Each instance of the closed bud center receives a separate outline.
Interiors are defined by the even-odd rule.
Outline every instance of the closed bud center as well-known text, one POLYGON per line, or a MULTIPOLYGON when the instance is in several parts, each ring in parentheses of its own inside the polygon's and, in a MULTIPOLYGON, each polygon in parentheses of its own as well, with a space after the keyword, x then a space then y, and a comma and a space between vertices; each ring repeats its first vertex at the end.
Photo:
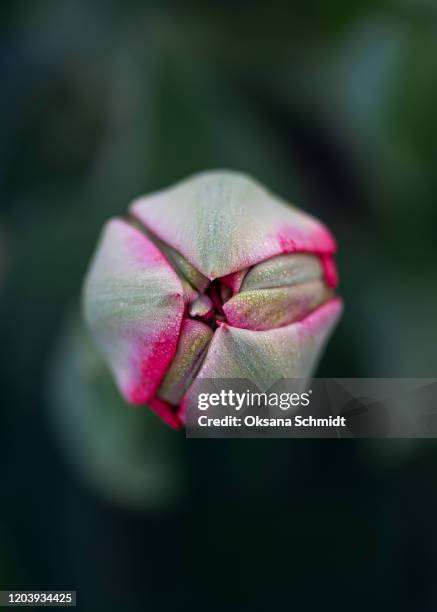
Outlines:
POLYGON ((204 294, 199 295, 188 307, 188 314, 190 318, 197 319, 202 321, 210 326, 214 330, 222 322, 226 322, 226 317, 223 308, 224 302, 231 297, 231 291, 218 280, 214 280, 208 287, 204 294))

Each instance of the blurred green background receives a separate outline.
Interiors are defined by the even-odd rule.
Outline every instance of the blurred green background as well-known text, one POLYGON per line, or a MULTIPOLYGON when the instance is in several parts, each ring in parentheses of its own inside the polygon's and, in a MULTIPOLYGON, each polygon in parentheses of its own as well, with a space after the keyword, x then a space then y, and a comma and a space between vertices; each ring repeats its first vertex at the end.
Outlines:
POLYGON ((183 609, 203 610, 328 609, 431 611, 437 610, 436 444, 428 443, 315 440, 189 440, 165 427, 151 414, 123 404, 81 326, 77 305, 82 279, 104 219, 123 212, 133 197, 168 185, 198 170, 227 167, 247 172, 281 195, 324 220, 336 235, 345 313, 319 368, 320 376, 433 377, 436 371, 437 89, 437 3, 433 0, 363 0, 359 2, 171 2, 45 0, 9 3, 1 7, 0 276, 0 483, 0 589, 77 589, 81 609, 97 612, 183 609))

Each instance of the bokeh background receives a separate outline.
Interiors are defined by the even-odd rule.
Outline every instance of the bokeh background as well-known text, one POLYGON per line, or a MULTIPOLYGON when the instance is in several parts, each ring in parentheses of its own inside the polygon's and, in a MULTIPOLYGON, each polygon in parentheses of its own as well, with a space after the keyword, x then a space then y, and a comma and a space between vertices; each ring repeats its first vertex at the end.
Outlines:
POLYGON ((219 167, 247 171, 280 195, 323 219, 338 238, 341 289, 346 311, 319 368, 320 376, 431 377, 436 373, 437 85, 437 6, 434 0, 378 0, 315 2, 170 2, 44 0, 7 3, 1 6, 0 275, 0 589, 76 589, 81 610, 201 610, 330 609, 432 611, 437 610, 436 444, 403 441, 265 440, 188 440, 163 426, 152 414, 123 404, 82 327, 78 307, 81 282, 104 219, 123 212, 133 197, 168 185, 196 171, 219 167))

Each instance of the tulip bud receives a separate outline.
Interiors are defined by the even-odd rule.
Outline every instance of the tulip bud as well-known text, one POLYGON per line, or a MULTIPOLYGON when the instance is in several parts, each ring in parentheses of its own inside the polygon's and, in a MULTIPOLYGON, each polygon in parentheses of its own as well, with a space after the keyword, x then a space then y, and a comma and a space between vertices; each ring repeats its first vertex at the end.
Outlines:
POLYGON ((170 188, 136 200, 131 205, 127 219, 111 219, 106 224, 85 281, 83 302, 86 320, 102 355, 107 362, 125 400, 135 404, 147 404, 171 426, 180 427, 184 420, 184 399, 195 378, 246 378, 267 387, 282 378, 309 377, 326 342, 341 313, 341 300, 333 294, 337 281, 334 260, 335 240, 320 222, 271 194, 250 178, 234 172, 215 171, 197 175, 170 188))

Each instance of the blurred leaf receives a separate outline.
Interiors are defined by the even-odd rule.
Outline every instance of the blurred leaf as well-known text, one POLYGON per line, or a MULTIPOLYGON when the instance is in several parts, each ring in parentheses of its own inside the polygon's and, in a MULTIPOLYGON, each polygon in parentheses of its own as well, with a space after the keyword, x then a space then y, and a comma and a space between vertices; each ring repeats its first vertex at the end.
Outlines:
POLYGON ((165 425, 146 407, 134 407, 125 403, 119 395, 106 368, 97 354, 78 316, 74 314, 69 317, 58 345, 53 355, 50 379, 50 412, 54 431, 62 448, 81 477, 98 492, 121 506, 144 510, 165 512, 178 504, 186 492, 186 458, 184 448, 184 434, 173 430, 165 425))

